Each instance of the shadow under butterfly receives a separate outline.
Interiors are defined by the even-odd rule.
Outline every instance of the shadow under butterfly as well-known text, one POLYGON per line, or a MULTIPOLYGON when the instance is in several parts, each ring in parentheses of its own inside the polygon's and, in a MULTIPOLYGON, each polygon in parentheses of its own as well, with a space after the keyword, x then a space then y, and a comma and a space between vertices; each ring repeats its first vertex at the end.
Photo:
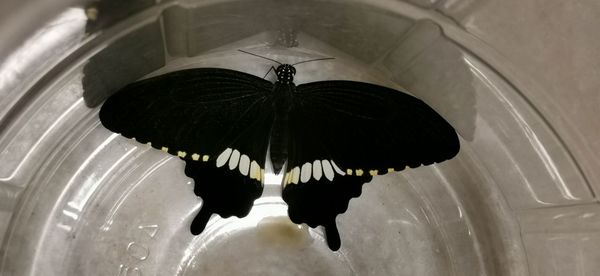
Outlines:
POLYGON ((448 160, 458 153, 460 146, 457 134, 451 125, 421 100, 396 90, 372 84, 350 81, 319 81, 296 86, 293 81, 297 64, 283 64, 262 56, 280 65, 271 68, 278 76, 275 84, 256 76, 228 69, 201 68, 176 71, 130 84, 108 98, 101 108, 100 119, 103 125, 113 131, 179 157, 186 162, 185 174, 195 180, 195 194, 203 199, 202 208, 192 223, 191 232, 198 235, 203 231, 211 215, 244 217, 250 212, 253 202, 262 194, 266 160, 271 159, 275 173, 284 172, 282 197, 288 205, 288 215, 294 223, 306 223, 311 227, 324 226, 328 245, 331 250, 339 250, 341 243, 335 220, 336 216, 346 211, 351 198, 360 196, 363 183, 370 182, 373 176, 448 160))

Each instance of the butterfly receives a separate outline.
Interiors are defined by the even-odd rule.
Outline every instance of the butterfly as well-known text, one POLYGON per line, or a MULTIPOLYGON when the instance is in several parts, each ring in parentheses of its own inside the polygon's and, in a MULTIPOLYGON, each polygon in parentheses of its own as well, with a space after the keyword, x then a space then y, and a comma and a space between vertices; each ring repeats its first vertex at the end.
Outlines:
POLYGON ((341 241, 335 220, 336 216, 346 211, 351 198, 360 196, 363 183, 371 181, 374 176, 444 161, 453 158, 460 150, 459 139, 453 127, 429 106, 415 97, 393 89, 373 84, 353 81, 318 81, 295 86, 296 64, 282 64, 275 60, 263 57, 279 64, 271 68, 278 77, 274 83, 253 75, 233 70, 216 68, 200 68, 177 71, 135 82, 126 86, 108 98, 102 106, 99 115, 102 124, 109 130, 179 157, 186 162, 185 174, 195 180, 194 192, 203 199, 202 208, 191 224, 191 233, 201 234, 213 212, 223 217, 247 215, 253 203, 262 194, 266 160, 271 160, 274 173, 284 173, 282 198, 288 205, 288 215, 294 223, 306 223, 311 227, 324 226, 328 246, 334 251, 340 249, 341 241))

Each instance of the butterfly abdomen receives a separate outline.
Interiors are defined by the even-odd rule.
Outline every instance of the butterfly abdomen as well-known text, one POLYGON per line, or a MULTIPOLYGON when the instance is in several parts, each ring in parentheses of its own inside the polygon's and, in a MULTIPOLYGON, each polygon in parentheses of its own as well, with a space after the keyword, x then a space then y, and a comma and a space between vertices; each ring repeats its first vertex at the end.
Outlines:
POLYGON ((271 131, 270 136, 270 158, 272 162, 275 173, 279 173, 288 157, 287 146, 288 148, 289 130, 289 117, 287 113, 281 113, 277 112, 274 121, 271 131))
POLYGON ((273 101, 273 105, 275 117, 274 120, 270 135, 270 158, 272 162, 275 173, 279 173, 281 170, 288 157, 288 153, 289 125, 289 114, 291 107, 291 98, 295 89, 295 85, 292 83, 285 83, 276 82, 274 86, 273 101))

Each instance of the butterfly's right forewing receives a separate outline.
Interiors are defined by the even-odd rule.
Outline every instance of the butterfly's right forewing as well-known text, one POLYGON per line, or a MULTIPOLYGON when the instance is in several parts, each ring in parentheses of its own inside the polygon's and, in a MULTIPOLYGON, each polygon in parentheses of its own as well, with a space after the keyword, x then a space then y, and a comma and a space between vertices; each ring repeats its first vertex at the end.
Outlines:
POLYGON ((133 138, 142 143, 150 143, 154 147, 176 155, 181 151, 191 158, 194 153, 211 158, 229 146, 242 134, 268 118, 260 115, 265 110, 267 95, 272 87, 271 83, 255 76, 231 70, 210 68, 202 68, 179 71, 140 81, 129 85, 107 99, 100 112, 100 120, 105 127, 126 137, 133 138))

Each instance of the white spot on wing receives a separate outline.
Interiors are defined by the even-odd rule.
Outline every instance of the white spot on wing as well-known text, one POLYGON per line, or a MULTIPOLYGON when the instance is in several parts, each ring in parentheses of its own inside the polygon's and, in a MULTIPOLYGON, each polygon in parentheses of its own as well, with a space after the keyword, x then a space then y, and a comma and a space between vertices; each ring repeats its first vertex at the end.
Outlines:
POLYGON ((331 163, 335 171, 339 174, 343 176, 346 174, 346 173, 341 170, 335 163, 332 159, 331 162, 331 163))
POLYGON ((300 175, 300 169, 299 167, 295 167, 291 172, 292 173, 291 182, 295 184, 298 184, 299 179, 300 175))
POLYGON ((301 170, 301 175, 300 180, 303 182, 301 183, 306 183, 311 177, 312 171, 311 167, 312 167, 311 163, 310 163, 306 162, 308 163, 303 164, 301 170))
POLYGON ((256 161, 252 161, 250 165, 250 178, 253 179, 259 179, 260 175, 260 167, 256 161))
POLYGON ((313 163, 312 167, 313 171, 313 176, 316 180, 320 180, 320 179, 322 176, 323 171, 322 170, 321 161, 317 160, 316 159, 313 163))
POLYGON ((321 160, 323 171, 325 176, 328 180, 332 181, 335 175, 335 174, 331 165, 329 161, 327 160, 323 160, 322 162, 321 160))
POLYGON ((222 152, 218 157, 216 161, 216 166, 218 167, 222 167, 228 160, 231 154, 232 150, 231 148, 228 148, 222 152))
POLYGON ((364 172, 362 169, 359 169, 355 170, 357 176, 362 176, 364 172))
POLYGON ((240 156, 240 152, 238 150, 234 150, 229 160, 229 169, 231 170, 235 169, 238 165, 239 160, 240 156))
POLYGON ((250 164, 250 160, 248 156, 244 154, 245 155, 242 155, 240 159, 239 170, 242 175, 247 176, 249 171, 250 164))

